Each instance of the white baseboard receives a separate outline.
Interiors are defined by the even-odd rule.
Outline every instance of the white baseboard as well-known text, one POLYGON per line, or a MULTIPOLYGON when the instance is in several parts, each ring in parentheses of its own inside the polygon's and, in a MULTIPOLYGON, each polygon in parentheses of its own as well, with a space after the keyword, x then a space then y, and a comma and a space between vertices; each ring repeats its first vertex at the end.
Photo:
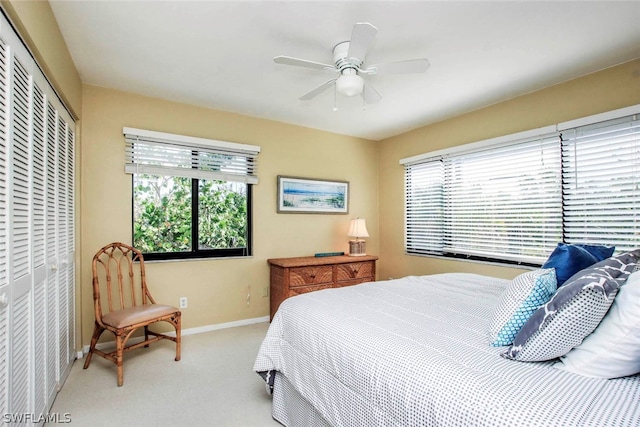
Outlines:
MULTIPOLYGON (((259 323, 268 322, 270 318, 269 316, 246 319, 236 321, 191 328, 181 330, 181 335, 184 336, 208 332, 224 329, 249 325, 259 323)), ((114 341, 99 343, 96 347, 101 350, 114 347, 114 341)), ((88 352, 90 347, 89 345, 84 345, 81 351, 77 351, 77 358, 80 359, 84 357, 88 352)), ((128 343, 133 344, 143 341, 143 337, 134 337, 127 341, 128 343)), ((166 335, 175 336, 175 331, 167 332, 166 335)))
MULTIPOLYGON (((269 322, 270 318, 269 316, 266 316, 257 318, 245 319, 236 321, 210 325, 205 326, 186 329, 182 330, 182 336, 184 336, 224 329, 236 327, 249 325, 258 323, 269 322)), ((172 333, 167 333, 167 335, 175 336, 175 332, 170 332, 172 333)))

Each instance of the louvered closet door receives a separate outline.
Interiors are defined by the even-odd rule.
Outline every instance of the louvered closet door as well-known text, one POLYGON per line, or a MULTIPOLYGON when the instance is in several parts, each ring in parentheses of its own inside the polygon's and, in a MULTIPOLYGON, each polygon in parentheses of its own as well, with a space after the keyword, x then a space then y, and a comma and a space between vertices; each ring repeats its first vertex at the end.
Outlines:
POLYGON ((7 65, 6 55, 7 47, 0 39, 0 414, 8 413, 8 395, 9 385, 8 360, 6 356, 8 352, 8 305, 10 293, 10 288, 8 282, 8 237, 7 233, 8 227, 8 166, 7 168, 9 145, 6 126, 8 100, 6 94, 6 85, 7 77, 6 73, 7 65))
POLYGON ((56 199, 58 154, 56 146, 57 142, 57 116, 55 108, 47 102, 46 117, 46 223, 46 243, 45 247, 46 269, 46 311, 47 321, 46 350, 46 382, 48 401, 52 403, 57 391, 57 382, 59 377, 58 358, 58 307, 57 246, 57 220, 56 199))
POLYGON ((11 245, 11 277, 12 283, 10 320, 11 330, 11 391, 10 412, 14 414, 28 413, 32 408, 33 377, 31 371, 33 360, 34 325, 33 320, 34 309, 32 287, 33 274, 31 238, 30 240, 32 214, 31 203, 31 161, 32 157, 30 143, 30 103, 31 95, 29 74, 18 58, 12 55, 10 67, 10 138, 12 145, 10 160, 11 173, 10 188, 10 226, 9 233, 11 245))
MULTIPOLYGON (((46 415, 61 384, 68 374, 75 355, 75 313, 75 287, 74 158, 74 123, 27 51, 4 18, 0 16, 0 167, 0 413, 9 415, 9 425, 21 425, 29 420, 19 414, 46 415)), ((3 416, 0 424, 8 419, 3 416)))
POLYGON ((47 356, 46 339, 51 330, 47 321, 47 292, 45 252, 46 203, 45 199, 46 183, 46 148, 45 144, 46 120, 45 110, 46 106, 46 97, 41 87, 44 82, 39 82, 34 78, 32 104, 32 200, 32 235, 34 276, 33 285, 33 297, 34 311, 33 315, 34 329, 34 398, 33 407, 35 413, 45 413, 47 409, 48 396, 47 377, 47 356))
POLYGON ((65 332, 69 337, 67 345, 67 364, 66 368, 63 372, 63 378, 66 378, 70 372, 71 366, 76 357, 75 348, 75 301, 76 297, 75 292, 75 137, 74 128, 71 122, 65 122, 66 130, 66 161, 67 165, 66 170, 67 188, 66 233, 66 238, 67 242, 66 246, 67 274, 66 284, 67 292, 67 310, 66 314, 68 327, 65 332))
POLYGON ((70 289, 69 278, 73 273, 73 269, 69 264, 69 239, 70 231, 68 218, 69 214, 68 200, 70 191, 68 177, 68 164, 66 160, 69 152, 68 147, 68 129, 62 118, 58 118, 58 139, 57 150, 60 157, 57 170, 57 232, 58 266, 57 270, 58 276, 58 329, 59 374, 61 378, 66 378, 73 359, 72 346, 74 337, 69 332, 73 327, 70 314, 74 304, 70 299, 73 295, 72 289, 70 289))

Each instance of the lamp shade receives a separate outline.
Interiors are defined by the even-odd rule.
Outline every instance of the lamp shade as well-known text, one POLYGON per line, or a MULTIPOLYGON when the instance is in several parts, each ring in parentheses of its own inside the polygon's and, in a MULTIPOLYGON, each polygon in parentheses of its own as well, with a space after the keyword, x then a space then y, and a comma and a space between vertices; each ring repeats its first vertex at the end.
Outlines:
POLYGON ((366 226, 365 219, 361 218, 357 218, 351 220, 348 236, 357 238, 364 237, 369 237, 369 235, 366 226))
POLYGON ((360 75, 354 74, 343 74, 337 79, 336 84, 336 88, 338 92, 344 95, 349 97, 362 94, 363 89, 364 85, 364 81, 360 75))

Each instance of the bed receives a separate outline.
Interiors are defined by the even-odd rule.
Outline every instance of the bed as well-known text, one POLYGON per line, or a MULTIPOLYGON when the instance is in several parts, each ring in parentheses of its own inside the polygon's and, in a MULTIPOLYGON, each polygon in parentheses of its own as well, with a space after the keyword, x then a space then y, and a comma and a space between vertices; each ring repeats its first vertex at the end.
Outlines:
POLYGON ((487 332, 494 307, 510 281, 502 279, 472 274, 449 273, 429 276, 412 276, 395 280, 372 282, 344 288, 329 289, 289 298, 281 305, 272 322, 255 361, 254 370, 262 376, 273 395, 272 416, 284 426, 495 426, 514 425, 537 426, 640 426, 640 377, 636 375, 613 379, 591 378, 556 368, 557 360, 530 362, 513 361, 502 356, 506 348, 488 345, 487 332))

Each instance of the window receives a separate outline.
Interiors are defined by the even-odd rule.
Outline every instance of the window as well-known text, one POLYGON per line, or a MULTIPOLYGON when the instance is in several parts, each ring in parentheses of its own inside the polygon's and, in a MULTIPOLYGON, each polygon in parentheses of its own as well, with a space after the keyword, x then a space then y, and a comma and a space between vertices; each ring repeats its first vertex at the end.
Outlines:
POLYGON ((126 150, 126 162, 125 171, 133 175, 133 245, 141 250, 149 260, 216 257, 251 256, 251 214, 252 184, 258 183, 256 173, 259 147, 220 141, 215 141, 130 128, 125 128, 126 150))
POLYGON ((627 251, 639 248, 640 238, 640 122, 638 114, 581 126, 563 131, 563 140, 562 144, 563 162, 564 237, 569 242, 584 242, 613 245, 619 250, 627 251))
MULTIPOLYGON (((591 117, 586 125, 583 120, 508 136, 445 151, 400 160, 405 166, 405 249, 408 254, 431 255, 539 266, 559 242, 615 245, 618 250, 629 250, 639 246, 640 238, 640 134, 637 116, 640 107, 632 107, 633 114, 620 118, 601 120, 601 116, 591 117)), ((608 116, 621 113, 612 111, 608 116)))

